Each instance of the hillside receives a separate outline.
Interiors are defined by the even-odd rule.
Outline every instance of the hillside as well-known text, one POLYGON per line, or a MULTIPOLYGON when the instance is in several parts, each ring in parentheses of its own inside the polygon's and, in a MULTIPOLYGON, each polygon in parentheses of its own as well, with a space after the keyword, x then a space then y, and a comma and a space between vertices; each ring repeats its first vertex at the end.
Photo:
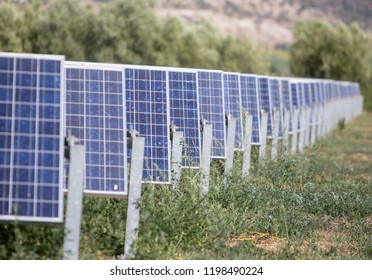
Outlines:
POLYGON ((332 22, 339 20, 349 23, 356 21, 365 29, 372 29, 372 0, 366 0, 295 0, 191 0, 187 1, 177 0, 158 0, 157 13, 162 16, 170 15, 181 18, 187 24, 191 24, 206 19, 210 21, 224 33, 239 36, 244 36, 251 37, 267 46, 281 46, 290 44, 292 40, 292 29, 296 21, 319 17, 332 22))
MULTIPOLYGON (((171 16, 179 18, 187 25, 191 25, 202 20, 208 20, 222 32, 228 34, 239 37, 243 36, 248 37, 269 47, 275 47, 284 48, 292 42, 292 30, 296 22, 300 20, 305 20, 313 18, 322 18, 331 22, 342 21, 348 24, 356 22, 363 28, 367 30, 372 30, 372 0, 186 0, 148 0, 156 3, 156 12, 160 17, 171 16)), ((79 0, 86 4, 92 6, 96 9, 102 4, 116 0, 79 0)), ((33 0, 12 0, 12 2, 25 3, 33 0)), ((58 0, 43 0, 42 2, 46 3, 58 0)))

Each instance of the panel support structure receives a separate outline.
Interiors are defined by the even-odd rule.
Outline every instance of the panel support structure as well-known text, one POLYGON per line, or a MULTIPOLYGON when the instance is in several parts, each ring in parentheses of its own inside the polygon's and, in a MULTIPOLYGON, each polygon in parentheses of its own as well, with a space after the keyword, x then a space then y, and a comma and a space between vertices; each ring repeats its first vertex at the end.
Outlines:
POLYGON ((251 158, 251 142, 252 138, 253 122, 253 116, 247 113, 245 114, 244 133, 244 150, 243 155, 242 172, 242 176, 244 177, 249 177, 251 158))
POLYGON ((297 109, 295 109, 293 113, 292 127, 293 129, 292 139, 291 146, 291 154, 293 155, 297 152, 298 146, 298 128, 299 114, 299 110, 297 109))
POLYGON ((228 128, 227 137, 227 158, 225 162, 224 178, 226 183, 228 177, 231 176, 233 165, 234 156, 235 140, 236 129, 237 119, 231 117, 227 117, 227 130, 228 128))
POLYGON ((82 145, 75 145, 77 138, 70 136, 68 139, 70 160, 69 165, 68 188, 67 202, 65 226, 65 231, 63 255, 63 260, 77 260, 79 255, 80 229, 81 225, 82 207, 84 183, 85 165, 85 147, 82 145))
POLYGON ((289 127, 290 115, 290 111, 286 110, 284 112, 283 135, 283 148, 282 153, 284 156, 288 154, 288 147, 289 127))
POLYGON ((259 150, 259 164, 264 164, 264 163, 266 159, 266 149, 267 135, 268 117, 268 113, 264 112, 262 112, 261 127, 261 144, 259 150))
POLYGON ((272 135, 273 137, 271 145, 271 160, 276 160, 278 152, 278 146, 279 128, 279 111, 275 109, 274 111, 273 109, 273 128, 272 135))
POLYGON ((137 237, 139 225, 140 210, 139 203, 141 196, 141 192, 143 169, 144 156, 145 138, 136 136, 137 131, 131 131, 131 139, 130 143, 132 152, 128 195, 127 213, 126 222, 126 231, 125 238, 124 255, 124 259, 132 258, 135 254, 135 249, 134 251, 133 244, 137 237))
POLYGON ((310 144, 313 145, 316 143, 316 134, 318 125, 317 121, 318 113, 317 107, 314 107, 313 110, 313 125, 312 123, 311 127, 310 144))
POLYGON ((171 157, 172 171, 171 173, 172 177, 172 182, 173 190, 177 190, 178 189, 181 176, 182 155, 183 141, 183 132, 177 131, 172 131, 172 153, 171 157))
POLYGON ((300 123, 301 127, 299 133, 299 140, 298 147, 299 153, 302 153, 304 148, 305 132, 306 127, 305 120, 305 113, 306 115, 305 109, 301 109, 300 112, 300 123))
POLYGON ((209 191, 210 168, 211 157, 212 139, 212 124, 207 123, 203 123, 203 130, 202 134, 203 138, 202 146, 201 167, 201 181, 202 191, 204 195, 207 195, 209 191))

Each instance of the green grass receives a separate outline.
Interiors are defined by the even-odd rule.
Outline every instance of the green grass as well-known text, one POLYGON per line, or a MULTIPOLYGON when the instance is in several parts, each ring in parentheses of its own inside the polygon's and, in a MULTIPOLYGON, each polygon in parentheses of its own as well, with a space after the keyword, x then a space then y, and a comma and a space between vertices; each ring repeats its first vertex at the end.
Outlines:
MULTIPOLYGON (((372 114, 364 114, 360 118, 333 132, 314 146, 306 149, 303 155, 279 159, 259 168, 257 164, 257 150, 253 150, 251 175, 247 180, 240 177, 241 155, 237 155, 233 175, 225 185, 223 181, 223 163, 213 161, 209 196, 202 196, 199 187, 199 172, 194 170, 183 172, 179 190, 174 193, 169 186, 144 186, 141 203, 141 217, 138 241, 135 245, 137 252, 135 259, 372 259, 372 114)), ((125 236, 125 218, 126 200, 85 197, 84 205, 80 249, 80 259, 114 259, 123 252, 125 236)), ((0 226, 0 259, 61 259, 63 240, 63 227, 32 226, 7 224, 0 226)))

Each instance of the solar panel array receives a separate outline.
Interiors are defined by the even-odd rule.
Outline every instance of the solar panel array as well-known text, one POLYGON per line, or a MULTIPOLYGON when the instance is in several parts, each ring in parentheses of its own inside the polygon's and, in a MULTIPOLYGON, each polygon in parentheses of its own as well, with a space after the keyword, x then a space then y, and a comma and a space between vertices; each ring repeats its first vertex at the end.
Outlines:
POLYGON ((63 168, 64 143, 63 134, 63 90, 62 86, 64 57, 59 56, 51 56, 12 54, 0 53, 0 216, 2 220, 34 222, 61 222, 63 217, 63 198, 62 194, 63 168))
MULTIPOLYGON (((167 84, 167 73, 166 68, 131 66, 125 66, 125 85, 127 130, 135 130, 139 132, 140 136, 145 137, 145 145, 143 173, 143 181, 151 183, 170 183, 170 133, 169 100, 167 84)), ((131 159, 131 150, 128 148, 128 163, 131 159)))
POLYGON ((252 115, 252 145, 260 145, 261 140, 260 139, 260 116, 258 92, 258 85, 257 76, 253 75, 241 74, 240 77, 240 84, 241 94, 242 106, 243 112, 252 115))
POLYGON ((182 131, 184 134, 184 141, 182 167, 187 167, 196 168, 200 166, 201 143, 200 138, 200 119, 198 107, 199 107, 198 95, 197 76, 197 72, 194 70, 190 70, 178 68, 173 68, 168 70, 169 82, 170 117, 171 124, 175 125, 178 131, 182 131))
POLYGON ((236 123, 235 146, 235 150, 243 150, 243 136, 242 113, 242 105, 240 90, 240 78, 238 73, 224 73, 223 76, 224 88, 225 108, 226 114, 230 115, 237 120, 236 123))
POLYGON ((85 192, 89 194, 118 196, 127 194, 127 152, 126 137, 125 114, 125 97, 123 93, 123 69, 114 65, 79 63, 68 62, 66 65, 66 127, 67 131, 79 139, 85 147, 86 154, 85 179, 85 192))
POLYGON ((226 131, 225 127, 226 122, 223 83, 222 71, 200 70, 198 73, 199 107, 201 119, 207 121, 212 124, 212 132, 213 136, 211 157, 222 159, 226 157, 226 131))
POLYGON ((86 148, 85 189, 86 194, 106 196, 127 196, 127 172, 131 157, 131 149, 127 147, 128 130, 136 130, 145 140, 145 156, 142 181, 148 183, 170 183, 171 169, 170 159, 171 147, 170 126, 175 125, 179 131, 184 131, 183 167, 199 168, 200 162, 202 129, 201 122, 206 121, 212 124, 213 132, 211 158, 226 159, 226 113, 237 119, 237 128, 235 138, 235 149, 243 150, 243 112, 253 116, 252 145, 260 145, 260 110, 268 112, 268 136, 272 135, 272 109, 280 110, 280 134, 282 130, 282 109, 289 111, 290 117, 289 131, 293 133, 292 116, 295 109, 310 108, 312 126, 327 119, 318 115, 320 111, 329 109, 333 101, 338 100, 339 111, 332 109, 336 117, 341 117, 349 97, 360 96, 359 84, 324 80, 269 77, 209 70, 72 62, 64 62, 63 56, 55 56, 0 53, 0 220, 16 220, 34 222, 62 222, 63 197, 62 190, 68 175, 64 169, 64 137, 70 133, 78 138, 86 148))

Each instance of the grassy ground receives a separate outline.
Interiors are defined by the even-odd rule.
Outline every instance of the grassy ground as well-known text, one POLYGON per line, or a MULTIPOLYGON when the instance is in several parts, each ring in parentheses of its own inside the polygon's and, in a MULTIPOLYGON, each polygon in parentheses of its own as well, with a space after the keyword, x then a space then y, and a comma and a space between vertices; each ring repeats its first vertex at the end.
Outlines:
MULTIPOLYGON (((136 259, 372 259, 372 114, 365 114, 341 130, 334 131, 315 146, 307 149, 303 155, 280 159, 276 162, 268 162, 265 166, 259 167, 253 163, 250 178, 246 180, 241 179, 239 157, 237 155, 234 173, 227 183, 223 182, 223 163, 213 162, 211 188, 208 196, 201 195, 198 188, 199 176, 198 171, 183 172, 182 181, 178 192, 172 192, 168 186, 159 187, 145 186, 141 203, 141 221, 138 241, 136 245, 137 252, 136 259)), ((123 253, 126 200, 94 198, 84 198, 84 209, 82 227, 80 259, 112 259, 123 253)), ((63 227, 26 226, 22 225, 0 225, 0 258, 10 259, 61 258, 61 251, 63 240, 63 227)), ((253 151, 253 162, 257 162, 257 151, 253 151)))

